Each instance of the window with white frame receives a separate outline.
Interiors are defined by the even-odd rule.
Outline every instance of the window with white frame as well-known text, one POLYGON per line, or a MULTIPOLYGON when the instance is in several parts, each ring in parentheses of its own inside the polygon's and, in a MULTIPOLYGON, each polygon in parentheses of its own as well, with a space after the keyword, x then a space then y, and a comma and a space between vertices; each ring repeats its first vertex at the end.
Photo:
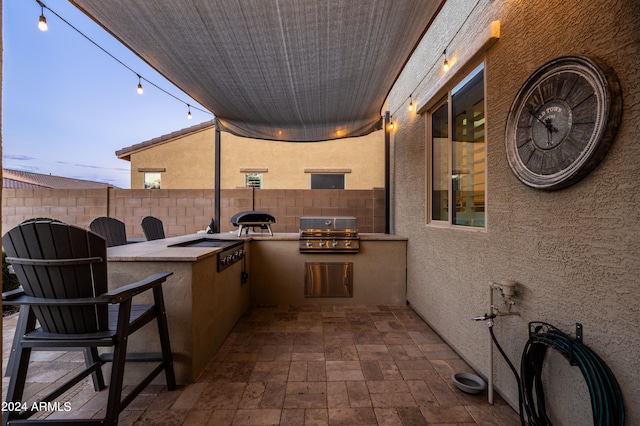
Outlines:
POLYGON ((446 97, 429 112, 429 222, 434 223, 481 228, 485 226, 486 151, 485 144, 484 70, 482 62, 460 82, 448 92, 446 97))
POLYGON ((160 189, 161 187, 161 173, 159 172, 145 172, 144 175, 144 189, 160 189))
POLYGON ((262 188, 262 183, 263 177, 262 173, 245 173, 245 187, 251 187, 259 189, 262 188))

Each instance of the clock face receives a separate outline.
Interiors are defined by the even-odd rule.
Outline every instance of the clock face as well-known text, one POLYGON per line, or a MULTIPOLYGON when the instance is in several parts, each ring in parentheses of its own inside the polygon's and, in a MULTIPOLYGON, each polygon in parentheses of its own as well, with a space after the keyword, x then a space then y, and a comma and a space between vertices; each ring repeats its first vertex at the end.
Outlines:
POLYGON ((570 56, 558 58, 544 65, 530 76, 517 94, 509 114, 505 141, 508 161, 514 174, 524 183, 531 187, 548 190, 561 189, 574 183, 586 176, 601 161, 613 140, 620 120, 622 108, 619 83, 611 71, 598 64, 594 60, 583 57, 570 56))

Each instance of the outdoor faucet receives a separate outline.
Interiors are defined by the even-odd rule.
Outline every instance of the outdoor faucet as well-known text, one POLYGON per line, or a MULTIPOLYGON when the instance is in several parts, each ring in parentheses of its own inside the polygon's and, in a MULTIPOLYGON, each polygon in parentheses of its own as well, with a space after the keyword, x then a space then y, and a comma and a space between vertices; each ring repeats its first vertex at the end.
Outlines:
POLYGON ((477 321, 484 321, 495 318, 497 316, 493 313, 490 315, 486 313, 482 316, 473 317, 472 320, 477 321))

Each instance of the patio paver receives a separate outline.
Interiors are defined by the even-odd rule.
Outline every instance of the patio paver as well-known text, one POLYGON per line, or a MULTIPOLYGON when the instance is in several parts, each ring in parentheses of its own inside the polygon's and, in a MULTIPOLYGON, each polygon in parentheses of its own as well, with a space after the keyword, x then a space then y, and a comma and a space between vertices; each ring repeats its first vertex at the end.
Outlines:
MULTIPOLYGON (((473 371, 407 306, 370 306, 349 306, 299 307, 292 306, 255 307, 240 320, 196 383, 168 392, 164 385, 150 384, 119 418, 122 425, 385 425, 454 424, 519 426, 519 416, 496 394, 494 407, 487 404, 486 394, 468 395, 459 391, 449 379, 453 371, 473 371)), ((82 352, 36 352, 31 366, 24 398, 29 403, 46 392, 50 385, 83 365, 82 352)), ((91 417, 100 415, 106 404, 106 391, 95 393, 89 380, 85 380, 70 391, 62 401, 69 401, 73 410, 69 413, 46 413, 41 416, 91 417)), ((18 315, 3 318, 3 370, 4 372, 18 315)), ((3 401, 9 379, 3 376, 3 401)))

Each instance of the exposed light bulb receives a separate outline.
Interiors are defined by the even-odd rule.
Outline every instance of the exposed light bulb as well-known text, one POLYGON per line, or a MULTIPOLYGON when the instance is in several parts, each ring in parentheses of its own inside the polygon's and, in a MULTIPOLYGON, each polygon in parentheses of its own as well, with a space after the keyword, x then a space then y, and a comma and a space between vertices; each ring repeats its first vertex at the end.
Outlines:
POLYGON ((48 30, 48 27, 46 19, 42 10, 42 13, 39 18, 38 27, 40 31, 45 32, 48 30))
POLYGON ((141 95, 143 94, 143 88, 141 84, 141 78, 138 74, 139 82, 139 83, 137 87, 137 93, 141 95))
POLYGON ((413 111, 414 107, 412 102, 412 98, 410 94, 410 102, 408 108, 409 111, 413 111))
POLYGON ((443 52, 444 58, 443 69, 446 73, 450 68, 450 67, 446 57, 446 47, 443 52))
POLYGON ((190 105, 188 105, 188 112, 187 117, 190 121, 192 119, 192 115, 190 109, 190 105))
POLYGON ((390 130, 393 130, 394 126, 393 122, 390 122, 389 127, 390 130))

